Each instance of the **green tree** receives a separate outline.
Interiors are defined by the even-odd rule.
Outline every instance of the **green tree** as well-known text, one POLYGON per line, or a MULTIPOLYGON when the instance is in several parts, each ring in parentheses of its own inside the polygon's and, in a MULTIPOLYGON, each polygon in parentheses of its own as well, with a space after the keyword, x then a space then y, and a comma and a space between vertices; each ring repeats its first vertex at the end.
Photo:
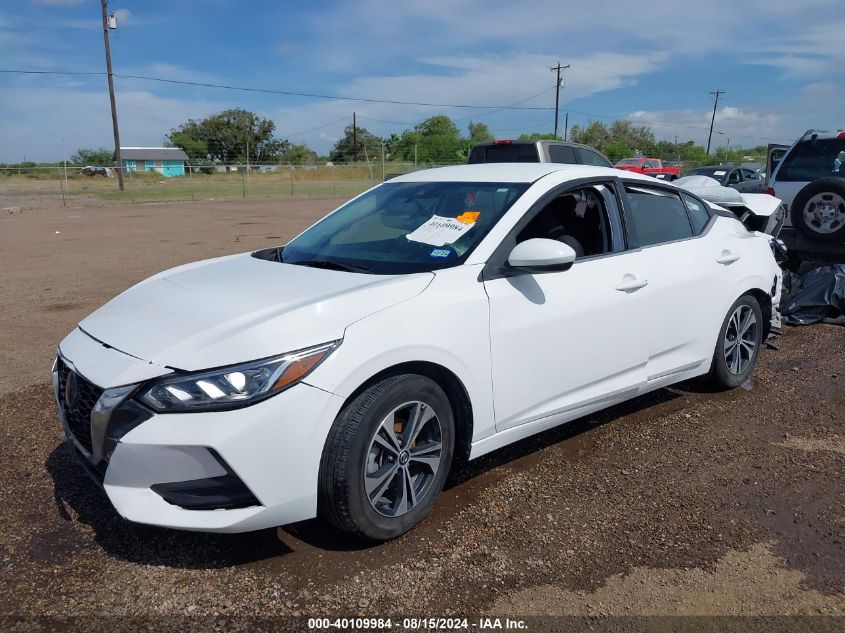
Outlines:
POLYGON ((634 153, 639 152, 645 155, 655 155, 655 137, 653 132, 650 128, 643 126, 636 126, 632 122, 624 120, 617 120, 612 123, 610 130, 610 135, 614 142, 627 147, 634 153))
POLYGON ((290 146, 288 140, 274 138, 275 123, 246 110, 238 108, 224 111, 200 120, 190 119, 174 130, 168 136, 168 140, 174 145, 183 149, 191 157, 192 152, 196 155, 206 149, 206 157, 228 164, 249 162, 255 164, 273 162, 290 146))
POLYGON ((279 163, 298 164, 308 164, 318 162, 318 156, 316 152, 308 147, 304 144, 293 144, 279 156, 279 163))
POLYGON ((76 164, 95 166, 113 166, 115 161, 114 152, 103 148, 93 149, 81 148, 70 157, 70 162, 76 164))
POLYGON ((635 155, 638 152, 645 155, 655 155, 657 151, 657 145, 653 131, 646 126, 636 126, 632 122, 624 120, 617 120, 608 125, 597 121, 593 122, 586 126, 575 125, 571 127, 570 136, 571 141, 591 146, 603 152, 612 160, 617 160, 635 155))
POLYGON ((555 136, 553 132, 534 132, 536 133, 525 134, 521 134, 518 138, 518 140, 528 140, 532 141, 541 140, 555 140, 555 136))
POLYGON ((607 153, 607 147, 612 141, 610 129, 604 124, 600 122, 593 122, 585 127, 577 124, 572 126, 569 133, 569 139, 573 142, 585 144, 607 153))
POLYGON ((474 145, 480 143, 492 141, 494 139, 494 135, 490 131, 488 125, 482 122, 476 123, 471 121, 468 125, 468 139, 471 145, 474 145))
POLYGON ((417 141, 418 145, 417 154, 420 161, 432 163, 453 163, 465 160, 465 146, 459 130, 452 120, 447 115, 435 115, 418 124, 414 129, 418 136, 417 141))
POLYGON ((355 162, 374 159, 380 157, 382 140, 369 132, 366 128, 360 127, 355 128, 351 125, 347 125, 344 131, 344 136, 336 142, 330 153, 330 160, 339 163, 355 162))
POLYGON ((209 159, 209 153, 207 141, 202 138, 197 138, 187 131, 173 131, 166 140, 166 145, 181 148, 188 156, 191 164, 196 164, 201 161, 209 159))
POLYGON ((482 122, 469 122, 468 127, 468 135, 465 139, 461 139, 460 159, 462 162, 467 159, 472 148, 479 143, 489 142, 494 140, 494 136, 490 131, 488 125, 482 122))

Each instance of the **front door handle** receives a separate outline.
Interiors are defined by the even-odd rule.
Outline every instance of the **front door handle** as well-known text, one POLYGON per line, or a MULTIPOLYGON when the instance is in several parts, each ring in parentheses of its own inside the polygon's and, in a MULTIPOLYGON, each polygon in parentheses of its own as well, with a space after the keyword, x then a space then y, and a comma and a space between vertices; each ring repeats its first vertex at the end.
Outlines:
POLYGON ((622 282, 615 286, 615 290, 626 292, 632 292, 640 289, 648 285, 648 281, 644 279, 639 279, 627 273, 623 278, 622 282))
POLYGON ((725 265, 729 265, 739 260, 740 256, 728 250, 723 250, 719 258, 716 259, 717 263, 725 265))

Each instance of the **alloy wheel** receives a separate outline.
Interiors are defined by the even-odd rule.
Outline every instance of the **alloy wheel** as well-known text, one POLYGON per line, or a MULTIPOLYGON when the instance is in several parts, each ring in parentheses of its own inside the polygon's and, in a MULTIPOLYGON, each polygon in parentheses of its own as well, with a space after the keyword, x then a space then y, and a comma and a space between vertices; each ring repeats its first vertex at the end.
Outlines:
POLYGON ((378 513, 388 517, 396 517, 406 514, 421 502, 428 492, 441 466, 442 444, 442 431, 439 420, 433 408, 424 402, 412 401, 401 405, 389 413, 380 423, 370 442, 366 459, 364 478, 365 493, 370 504, 378 513))
POLYGON ((728 369, 734 375, 742 374, 747 368, 753 359, 757 349, 757 331, 758 325, 756 317, 751 307, 747 305, 739 305, 731 316, 726 330, 723 344, 725 361, 728 369))

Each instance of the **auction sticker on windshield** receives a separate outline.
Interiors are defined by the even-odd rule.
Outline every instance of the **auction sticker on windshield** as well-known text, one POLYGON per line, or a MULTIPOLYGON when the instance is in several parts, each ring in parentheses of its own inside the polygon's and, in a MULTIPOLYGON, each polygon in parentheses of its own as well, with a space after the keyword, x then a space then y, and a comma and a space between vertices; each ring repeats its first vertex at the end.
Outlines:
POLYGON ((442 246, 453 243, 459 239, 463 234, 472 229, 475 224, 475 218, 472 218, 472 222, 466 221, 470 218, 463 216, 455 218, 434 215, 425 223, 406 236, 408 240, 435 246, 442 246))

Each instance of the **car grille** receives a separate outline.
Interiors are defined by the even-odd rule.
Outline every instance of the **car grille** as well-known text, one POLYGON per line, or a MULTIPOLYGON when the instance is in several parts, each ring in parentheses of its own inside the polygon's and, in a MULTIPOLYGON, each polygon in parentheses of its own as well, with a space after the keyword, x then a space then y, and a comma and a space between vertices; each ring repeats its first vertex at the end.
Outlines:
POLYGON ((69 430, 77 441, 88 453, 92 453, 91 426, 91 413, 104 390, 97 387, 72 370, 59 358, 57 362, 59 402, 63 409, 69 430), (74 374, 76 385, 76 397, 72 394, 69 403, 66 391, 69 374, 74 374))

